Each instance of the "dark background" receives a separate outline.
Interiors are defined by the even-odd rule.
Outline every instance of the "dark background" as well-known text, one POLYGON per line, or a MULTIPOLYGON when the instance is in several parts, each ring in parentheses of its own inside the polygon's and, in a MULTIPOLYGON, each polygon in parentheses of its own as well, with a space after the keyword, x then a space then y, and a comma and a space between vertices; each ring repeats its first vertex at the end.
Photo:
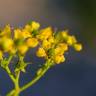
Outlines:
MULTIPOLYGON (((42 27, 46 27, 50 25, 61 30, 65 28, 69 29, 71 34, 74 34, 83 45, 83 50, 79 53, 75 52, 72 48, 66 55, 66 62, 63 64, 58 65, 49 70, 44 77, 43 77, 32 87, 23 92, 22 92, 20 96, 96 96, 96 0, 0 0, 0 26, 2 27, 6 24, 10 23, 13 27, 23 26, 24 25, 31 20, 35 20, 39 22, 40 22, 42 27)), ((38 66, 38 62, 42 64, 42 60, 36 58, 32 56, 33 55, 29 52, 26 57, 26 60, 32 61, 33 63, 34 59, 36 61, 33 65, 28 67, 27 70, 26 74, 21 74, 21 85, 26 83, 31 80, 32 77, 38 66)), ((7 75, 5 71, 0 68, 0 92, 1 96, 6 96, 5 94, 9 91, 14 87, 10 79, 7 75)))

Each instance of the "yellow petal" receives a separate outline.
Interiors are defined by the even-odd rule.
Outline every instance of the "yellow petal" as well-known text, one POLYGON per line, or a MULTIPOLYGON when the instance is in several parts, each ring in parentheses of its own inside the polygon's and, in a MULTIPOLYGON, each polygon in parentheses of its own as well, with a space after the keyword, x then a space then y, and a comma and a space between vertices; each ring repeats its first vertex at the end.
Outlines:
POLYGON ((40 25, 38 22, 33 21, 31 25, 33 30, 35 30, 39 29, 40 25))
POLYGON ((22 34, 20 29, 15 29, 14 32, 14 39, 18 39, 22 38, 22 34))
POLYGON ((38 39, 42 40, 47 39, 52 36, 52 28, 50 27, 46 27, 48 28, 45 28, 41 30, 40 29, 40 34, 38 35, 37 36, 38 39))
POLYGON ((28 47, 32 47, 33 48, 37 46, 39 42, 38 41, 36 38, 28 38, 26 41, 26 43, 28 47))
POLYGON ((47 41, 49 40, 43 40, 42 45, 43 48, 47 50, 47 49, 51 48, 51 43, 47 41))
POLYGON ((39 48, 36 53, 37 56, 40 57, 45 57, 46 55, 46 53, 44 49, 43 48, 39 48))
POLYGON ((54 62, 57 64, 59 64, 65 61, 65 57, 62 55, 56 55, 54 58, 54 62))
POLYGON ((24 29, 23 29, 21 34, 22 34, 23 39, 24 38, 27 38, 32 37, 31 33, 28 31, 24 29))
POLYGON ((24 55, 28 50, 28 48, 25 44, 23 45, 18 46, 18 52, 22 55, 24 55))
POLYGON ((82 44, 74 44, 74 49, 77 51, 81 51, 82 49, 82 44))

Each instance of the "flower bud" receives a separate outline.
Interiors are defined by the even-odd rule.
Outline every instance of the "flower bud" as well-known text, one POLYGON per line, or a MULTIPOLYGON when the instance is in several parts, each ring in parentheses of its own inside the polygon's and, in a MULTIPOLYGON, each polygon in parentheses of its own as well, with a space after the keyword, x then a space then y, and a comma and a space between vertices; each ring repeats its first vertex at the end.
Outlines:
POLYGON ((40 57, 45 57, 46 55, 46 53, 44 49, 43 48, 39 48, 36 53, 37 56, 40 57))

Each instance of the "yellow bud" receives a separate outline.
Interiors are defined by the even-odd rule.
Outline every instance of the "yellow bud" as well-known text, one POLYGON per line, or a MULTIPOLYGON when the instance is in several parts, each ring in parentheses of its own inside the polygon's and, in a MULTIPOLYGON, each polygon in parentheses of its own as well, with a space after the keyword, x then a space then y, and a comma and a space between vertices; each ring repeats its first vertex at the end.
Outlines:
POLYGON ((18 47, 18 52, 22 55, 26 55, 24 54, 28 51, 28 47, 24 44, 19 46, 18 47))
POLYGON ((12 39, 10 38, 3 37, 2 39, 1 37, 0 44, 2 48, 5 52, 9 51, 12 47, 14 43, 12 39))
POLYGON ((77 43, 77 41, 75 37, 76 36, 68 36, 67 40, 67 44, 71 46, 76 43, 77 43))
POLYGON ((36 53, 37 56, 40 57, 45 57, 46 55, 46 53, 44 49, 43 48, 39 48, 36 53))
POLYGON ((40 25, 38 22, 33 21, 31 25, 33 30, 35 30, 39 29, 40 25))
POLYGON ((52 36, 48 38, 48 40, 50 43, 54 43, 55 41, 54 37, 52 36))
POLYGON ((77 51, 81 51, 82 49, 82 45, 80 44, 74 44, 74 49, 77 51))
POLYGON ((62 50, 67 51, 68 49, 68 44, 64 43, 60 43, 59 45, 58 43, 58 48, 59 46, 62 50))
POLYGON ((8 54, 15 54, 16 53, 16 49, 13 45, 12 48, 11 46, 8 52, 10 53, 8 54))
POLYGON ((62 37, 65 39, 67 39, 68 35, 68 30, 65 30, 61 32, 62 37))
POLYGON ((64 52, 65 51, 61 51, 63 50, 59 47, 55 48, 54 51, 55 55, 62 55, 64 52))
POLYGON ((28 38, 26 41, 27 46, 30 47, 34 48, 35 47, 38 45, 38 40, 35 38, 28 38))
POLYGON ((14 32, 14 39, 18 39, 22 38, 22 33, 20 29, 15 29, 14 32))
POLYGON ((50 27, 40 30, 40 34, 38 35, 37 36, 38 39, 42 40, 47 39, 52 36, 52 31, 51 27, 50 27))
POLYGON ((24 38, 27 38, 32 37, 31 33, 28 31, 24 29, 23 29, 21 34, 22 34, 23 39, 24 38))
POLYGON ((24 31, 25 30, 29 32, 33 31, 32 30, 31 26, 29 24, 25 25, 24 31))
POLYGON ((71 36, 72 40, 73 43, 77 43, 77 41, 75 36, 71 36))
POLYGON ((47 41, 49 40, 43 40, 42 45, 42 46, 44 49, 48 49, 51 48, 51 43, 47 41))
POLYGON ((55 49, 54 48, 55 55, 63 55, 65 51, 69 50, 68 49, 68 45, 64 43, 60 43, 60 45, 59 43, 55 49))
POLYGON ((65 57, 62 55, 56 55, 54 58, 54 62, 57 64, 59 64, 65 61, 65 57))
POLYGON ((0 34, 1 36, 10 37, 11 35, 11 29, 9 24, 8 23, 0 34))
POLYGON ((72 38, 71 36, 68 36, 67 43, 68 45, 72 46, 73 43, 72 38))

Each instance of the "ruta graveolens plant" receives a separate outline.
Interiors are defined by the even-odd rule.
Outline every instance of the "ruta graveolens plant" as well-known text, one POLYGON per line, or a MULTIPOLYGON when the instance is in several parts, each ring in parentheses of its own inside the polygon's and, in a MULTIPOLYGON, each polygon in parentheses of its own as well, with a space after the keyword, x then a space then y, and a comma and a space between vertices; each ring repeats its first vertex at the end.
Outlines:
POLYGON ((32 21, 32 22, 27 24, 22 28, 14 28, 14 29, 9 26, 11 25, 7 25, 2 29, 0 31, 0 67, 4 69, 7 73, 11 79, 14 85, 14 89, 9 92, 6 96, 19 96, 20 93, 28 88, 38 81, 50 68, 65 61, 65 59, 64 54, 68 51, 69 47, 73 47, 76 51, 80 51, 82 49, 82 45, 79 43, 77 41, 75 37, 76 36, 70 35, 68 34, 68 30, 64 30, 62 31, 56 32, 50 27, 45 28, 41 29, 40 30, 40 25, 38 22, 32 21), (22 86, 19 85, 20 75, 21 72, 26 72, 26 68, 29 63, 24 61, 24 57, 25 57, 27 52, 30 47, 31 51, 34 48, 36 48, 36 56, 45 59, 45 63, 37 70, 34 77, 31 81, 26 84, 22 86), (10 62, 16 58, 18 57, 18 62, 13 62, 14 68, 13 68, 14 70, 11 69, 9 65, 10 65, 10 62), (6 55, 7 53, 7 57, 6 55))

